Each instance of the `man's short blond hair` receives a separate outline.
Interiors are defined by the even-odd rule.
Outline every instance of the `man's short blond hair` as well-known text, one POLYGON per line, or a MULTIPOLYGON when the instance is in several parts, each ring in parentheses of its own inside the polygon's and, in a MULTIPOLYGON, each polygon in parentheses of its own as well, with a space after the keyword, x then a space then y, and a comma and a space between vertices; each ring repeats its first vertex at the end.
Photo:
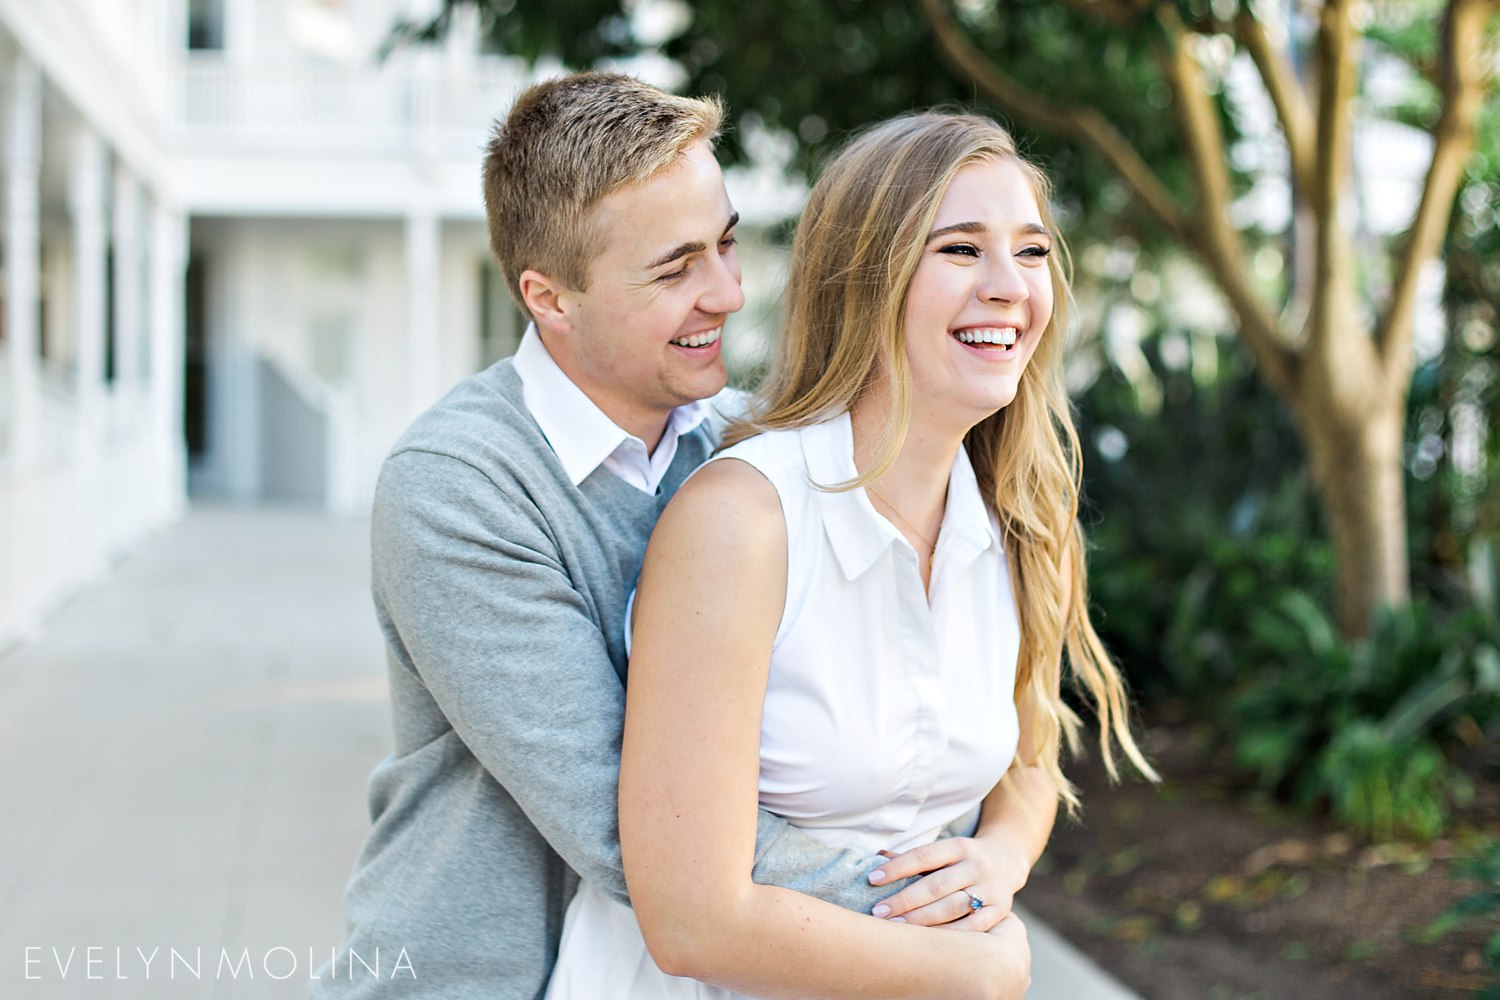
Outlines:
POLYGON ((621 188, 646 181, 674 161, 694 142, 715 140, 724 111, 717 97, 698 99, 672 95, 623 74, 587 72, 533 84, 518 97, 505 121, 497 121, 488 144, 482 176, 491 248, 513 296, 526 309, 519 292, 519 276, 531 268, 582 292, 588 286, 588 270, 605 235, 595 230, 591 210, 601 199, 621 188))

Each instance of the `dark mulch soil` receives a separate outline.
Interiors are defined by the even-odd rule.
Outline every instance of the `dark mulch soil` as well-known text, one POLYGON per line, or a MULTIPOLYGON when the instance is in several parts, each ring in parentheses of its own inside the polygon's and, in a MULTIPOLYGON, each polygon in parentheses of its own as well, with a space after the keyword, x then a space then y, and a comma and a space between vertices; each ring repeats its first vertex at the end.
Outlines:
POLYGON ((1470 1000, 1495 981, 1481 953, 1494 924, 1462 926, 1433 941, 1423 933, 1455 900, 1476 888, 1450 876, 1451 860, 1473 850, 1478 834, 1500 835, 1500 789, 1485 786, 1455 826, 1460 835, 1428 845, 1360 843, 1328 823, 1298 817, 1228 783, 1226 767, 1216 766, 1182 729, 1154 728, 1147 733, 1152 758, 1164 775, 1160 788, 1131 779, 1112 787, 1097 765, 1076 764, 1069 775, 1079 783, 1084 808, 1081 823, 1059 822, 1050 847, 1019 900, 1148 1000, 1357 998, 1361 1000, 1470 1000))

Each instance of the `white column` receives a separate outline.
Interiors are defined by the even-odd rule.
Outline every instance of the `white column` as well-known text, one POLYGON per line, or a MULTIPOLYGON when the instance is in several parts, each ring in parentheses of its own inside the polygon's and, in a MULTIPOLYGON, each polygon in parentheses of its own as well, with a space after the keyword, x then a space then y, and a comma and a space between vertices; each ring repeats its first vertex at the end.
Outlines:
POLYGON ((185 358, 185 302, 188 234, 187 221, 180 211, 156 198, 152 200, 150 219, 150 410, 154 451, 162 458, 160 503, 156 513, 164 517, 173 517, 185 506, 187 453, 183 425, 183 385, 185 358))
POLYGON ((10 413, 12 453, 17 467, 24 469, 36 455, 39 441, 40 404, 39 327, 39 174, 41 151, 41 78, 37 67, 24 51, 16 51, 9 75, 9 98, 5 112, 4 157, 6 217, 3 239, 6 284, 4 304, 4 320, 10 367, 10 413))
POLYGON ((110 444, 104 417, 106 323, 108 151, 101 136, 86 124, 77 127, 71 143, 68 199, 72 225, 73 305, 77 351, 76 390, 78 419, 76 452, 79 465, 78 501, 74 529, 85 576, 102 574, 106 563, 106 495, 104 465, 110 444))
POLYGON ((408 363, 411 408, 414 415, 433 403, 441 392, 439 281, 440 220, 432 209, 420 208, 408 214, 405 224, 405 246, 407 293, 408 363))
POLYGON ((187 41, 188 0, 154 0, 155 29, 146 46, 163 71, 142 75, 149 80, 155 111, 162 116, 160 121, 181 122, 183 91, 181 73, 187 41))
POLYGON ((143 332, 142 325, 142 265, 140 184, 122 164, 116 163, 113 188, 114 303, 115 353, 115 384, 118 392, 131 400, 130 411, 137 412, 136 400, 141 389, 143 332))
POLYGON ((102 413, 106 340, 107 223, 106 210, 108 176, 108 153, 102 137, 86 124, 77 128, 72 144, 69 194, 74 262, 74 310, 77 327, 77 394, 81 428, 86 453, 97 447, 102 413))

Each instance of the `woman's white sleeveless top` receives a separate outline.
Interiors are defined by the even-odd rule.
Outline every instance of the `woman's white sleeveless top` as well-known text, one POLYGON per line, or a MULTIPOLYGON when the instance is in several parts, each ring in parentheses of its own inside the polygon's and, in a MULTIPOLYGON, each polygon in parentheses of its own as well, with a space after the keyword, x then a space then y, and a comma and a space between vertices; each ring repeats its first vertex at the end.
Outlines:
MULTIPOLYGON (((871 855, 882 849, 897 852, 934 840, 944 827, 968 813, 1000 779, 1012 761, 1019 738, 1014 689, 1020 635, 1011 578, 997 523, 982 500, 971 464, 961 447, 953 465, 929 592, 924 592, 915 551, 897 529, 874 510, 863 488, 839 492, 820 489, 856 478, 848 414, 806 428, 761 434, 721 452, 714 460, 739 459, 759 470, 776 488, 786 520, 788 547, 787 597, 773 647, 762 721, 759 803, 827 844, 871 855)), ((585 883, 570 909, 550 1000, 726 998, 733 994, 655 971, 630 911, 585 883)))

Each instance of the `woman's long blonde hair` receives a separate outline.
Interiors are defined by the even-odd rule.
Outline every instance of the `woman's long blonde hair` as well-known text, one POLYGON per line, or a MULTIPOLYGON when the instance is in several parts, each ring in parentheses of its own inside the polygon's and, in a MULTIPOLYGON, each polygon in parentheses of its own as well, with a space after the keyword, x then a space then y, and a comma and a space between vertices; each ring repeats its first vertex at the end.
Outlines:
MULTIPOLYGON (((990 160, 1014 161, 1031 182, 1045 226, 1058 233, 1049 206, 1050 186, 1043 172, 1020 156, 1008 132, 989 118, 966 113, 926 112, 887 121, 860 134, 830 163, 815 185, 795 232, 785 296, 784 329, 774 366, 757 394, 749 417, 726 430, 725 446, 763 431, 804 426, 849 410, 877 385, 890 393, 892 418, 876 465, 866 474, 828 489, 865 487, 887 470, 898 455, 911 420, 911 376, 903 347, 905 299, 941 200, 956 173, 967 164, 990 160)), ((982 492, 997 514, 1013 573, 1021 627, 1015 699, 1034 705, 1035 732, 1021 759, 1042 766, 1071 812, 1077 809, 1076 792, 1062 774, 1059 759, 1063 739, 1076 751, 1081 722, 1061 698, 1060 681, 1064 650, 1071 684, 1088 694, 1099 723, 1099 747, 1111 777, 1116 774, 1114 742, 1144 775, 1156 777, 1130 735, 1125 685, 1089 620, 1083 540, 1077 520, 1081 470, 1078 443, 1063 382, 1063 352, 1069 297, 1065 244, 1055 235, 1056 251, 1047 258, 1056 305, 1012 402, 970 430, 964 442, 982 492)))

